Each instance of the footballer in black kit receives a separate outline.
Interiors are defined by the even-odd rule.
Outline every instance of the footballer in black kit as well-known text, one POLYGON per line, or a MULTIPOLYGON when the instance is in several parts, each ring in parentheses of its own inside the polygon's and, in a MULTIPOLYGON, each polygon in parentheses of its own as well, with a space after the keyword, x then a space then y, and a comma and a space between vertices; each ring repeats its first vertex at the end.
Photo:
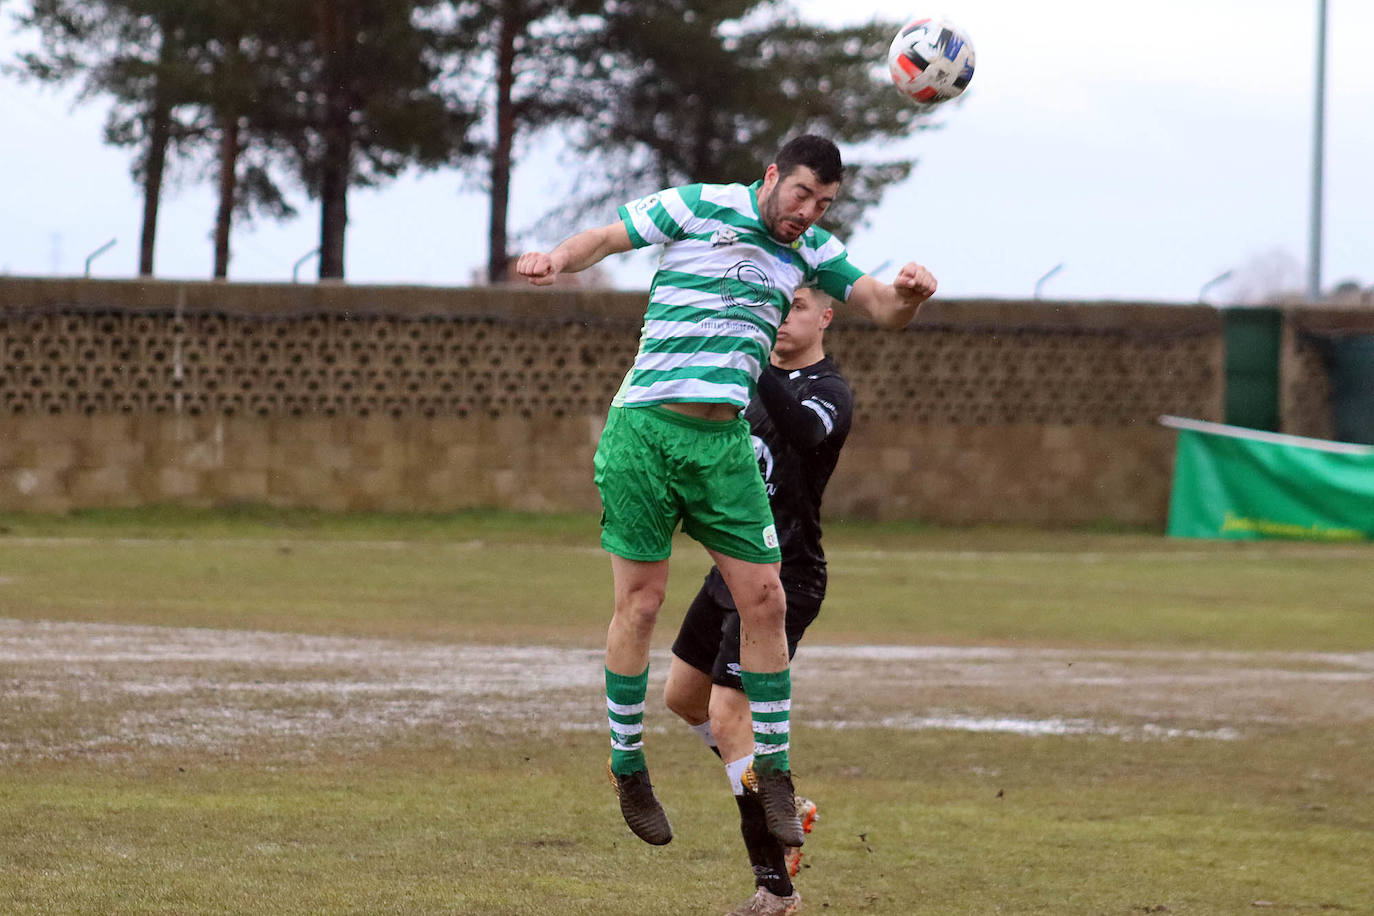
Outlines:
MULTIPOLYGON (((786 596, 786 630, 789 658, 793 656, 804 631, 818 615, 827 585, 826 562, 821 541, 820 511, 823 494, 850 429, 853 409, 853 391, 829 356, 801 369, 786 370, 766 365, 759 379, 756 394, 745 411, 769 497, 782 554, 780 577, 786 596)), ((722 575, 713 566, 687 612, 671 651, 695 669, 710 673, 713 683, 740 690, 740 619, 722 575)))

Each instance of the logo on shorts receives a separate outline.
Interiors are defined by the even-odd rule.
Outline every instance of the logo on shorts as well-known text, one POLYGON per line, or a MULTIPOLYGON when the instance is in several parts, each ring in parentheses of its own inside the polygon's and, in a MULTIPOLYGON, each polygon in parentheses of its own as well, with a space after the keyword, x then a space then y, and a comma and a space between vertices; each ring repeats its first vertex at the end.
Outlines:
POLYGON ((770 525, 763 529, 763 541, 766 547, 771 548, 777 548, 779 544, 775 526, 770 525))

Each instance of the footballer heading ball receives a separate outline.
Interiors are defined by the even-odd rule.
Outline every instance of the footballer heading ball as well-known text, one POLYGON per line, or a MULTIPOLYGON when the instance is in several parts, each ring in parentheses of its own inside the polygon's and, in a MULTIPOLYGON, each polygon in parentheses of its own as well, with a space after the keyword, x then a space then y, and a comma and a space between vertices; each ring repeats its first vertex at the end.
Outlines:
POLYGON ((966 33, 956 25, 942 18, 922 18, 910 21, 895 36, 888 53, 888 65, 893 80, 898 89, 920 107, 929 108, 959 96, 972 80, 975 63, 974 48, 966 33))

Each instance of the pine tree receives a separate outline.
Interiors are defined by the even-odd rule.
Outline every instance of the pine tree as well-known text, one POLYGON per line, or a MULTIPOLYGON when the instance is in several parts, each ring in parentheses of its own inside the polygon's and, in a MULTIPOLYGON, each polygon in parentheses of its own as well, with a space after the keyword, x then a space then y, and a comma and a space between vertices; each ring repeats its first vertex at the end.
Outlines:
MULTIPOLYGON (((555 217, 557 229, 567 229, 578 214, 663 187, 690 182, 753 182, 787 139, 804 132, 819 133, 849 147, 904 137, 924 127, 917 110, 894 91, 883 67, 887 46, 900 23, 879 21, 849 28, 828 28, 803 21, 788 5, 769 0, 586 0, 580 11, 598 18, 600 27, 584 32, 571 50, 579 66, 570 104, 584 115, 570 125, 569 140, 577 151, 591 160, 585 172, 594 177, 555 217)), ((889 186, 909 176, 915 160, 899 158, 849 163, 843 195, 825 218, 826 227, 842 233, 852 229, 889 186)))

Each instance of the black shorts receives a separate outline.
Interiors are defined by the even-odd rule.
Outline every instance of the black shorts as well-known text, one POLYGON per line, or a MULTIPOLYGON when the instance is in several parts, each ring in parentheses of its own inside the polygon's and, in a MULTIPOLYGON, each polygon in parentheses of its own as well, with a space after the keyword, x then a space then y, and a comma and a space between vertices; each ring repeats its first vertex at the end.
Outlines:
MULTIPOLYGON (((740 618, 722 578, 714 567, 709 573, 687 612, 672 647, 673 653, 689 665, 711 676, 714 684, 743 690, 740 674, 740 618)), ((786 611, 785 626, 789 659, 794 657, 798 644, 807 628, 819 615, 822 598, 795 591, 786 591, 786 611)))

